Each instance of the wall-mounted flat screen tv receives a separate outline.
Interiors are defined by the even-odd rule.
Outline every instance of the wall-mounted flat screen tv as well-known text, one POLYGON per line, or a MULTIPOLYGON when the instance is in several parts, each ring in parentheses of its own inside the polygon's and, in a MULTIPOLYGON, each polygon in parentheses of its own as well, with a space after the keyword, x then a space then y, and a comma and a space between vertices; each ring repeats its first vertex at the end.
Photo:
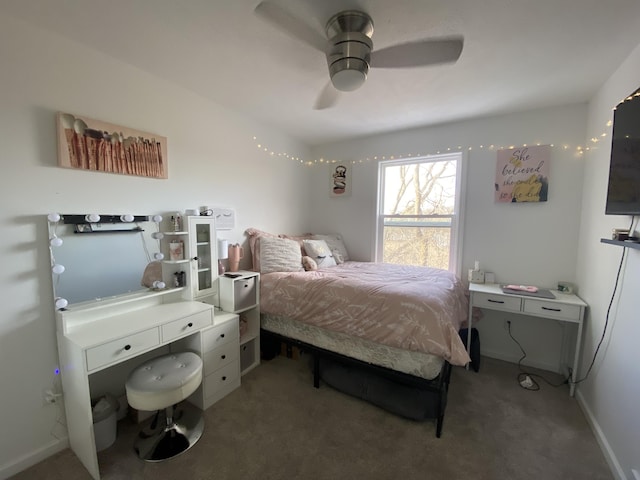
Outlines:
POLYGON ((640 215, 640 88, 619 104, 614 112, 612 144, 606 205, 605 213, 613 215, 640 215))

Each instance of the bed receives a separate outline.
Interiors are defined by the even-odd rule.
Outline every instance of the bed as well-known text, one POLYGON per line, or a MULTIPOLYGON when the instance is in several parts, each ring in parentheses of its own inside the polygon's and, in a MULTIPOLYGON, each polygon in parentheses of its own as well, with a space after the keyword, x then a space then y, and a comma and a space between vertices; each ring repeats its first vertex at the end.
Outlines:
POLYGON ((255 270, 261 271, 260 301, 263 354, 268 357, 277 351, 279 342, 298 347, 313 358, 314 385, 318 388, 320 379, 340 390, 359 397, 406 417, 418 420, 436 418, 436 435, 440 437, 452 364, 464 367, 470 360, 458 333, 467 316, 467 299, 463 285, 456 276, 446 271, 422 267, 350 261, 345 247, 338 235, 266 236, 262 233, 250 237, 255 270), (335 258, 327 264, 320 252, 335 258), (303 269, 310 259, 314 260, 310 270, 303 269), (316 251, 317 244, 325 248, 316 251))

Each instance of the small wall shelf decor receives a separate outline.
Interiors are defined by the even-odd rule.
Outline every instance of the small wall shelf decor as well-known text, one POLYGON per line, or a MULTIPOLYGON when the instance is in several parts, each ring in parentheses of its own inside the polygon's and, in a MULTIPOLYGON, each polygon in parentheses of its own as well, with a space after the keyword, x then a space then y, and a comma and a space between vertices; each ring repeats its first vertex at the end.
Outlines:
POLYGON ((57 113, 58 146, 58 165, 62 167, 165 179, 168 178, 167 149, 167 138, 161 136, 66 113, 57 113))
POLYGON ((620 246, 628 248, 636 249, 640 250, 640 242, 634 241, 626 241, 614 240, 603 238, 601 238, 601 243, 603 243, 620 246))

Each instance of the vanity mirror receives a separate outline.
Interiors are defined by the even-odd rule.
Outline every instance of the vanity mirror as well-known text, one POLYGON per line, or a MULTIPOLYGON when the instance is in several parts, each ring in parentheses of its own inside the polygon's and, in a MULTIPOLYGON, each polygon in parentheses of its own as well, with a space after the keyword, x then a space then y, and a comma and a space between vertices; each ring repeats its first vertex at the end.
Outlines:
POLYGON ((163 217, 157 216, 136 215, 60 214, 55 213, 48 216, 49 236, 54 298, 56 298, 56 308, 63 308, 67 305, 106 299, 114 296, 150 290, 140 284, 147 264, 155 260, 161 260, 159 241, 159 224, 163 217))

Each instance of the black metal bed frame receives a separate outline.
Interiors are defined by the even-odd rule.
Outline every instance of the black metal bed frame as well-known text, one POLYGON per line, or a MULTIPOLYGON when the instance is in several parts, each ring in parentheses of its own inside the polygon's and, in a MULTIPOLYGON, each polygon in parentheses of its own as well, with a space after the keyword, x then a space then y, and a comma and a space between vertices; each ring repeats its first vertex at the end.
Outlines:
POLYGON ((301 351, 310 353, 313 361, 313 382, 315 389, 320 387, 320 359, 325 358, 342 364, 356 366, 387 379, 437 395, 436 400, 436 438, 441 437, 451 372, 451 364, 445 360, 439 374, 436 378, 429 380, 369 363, 318 347, 311 344, 266 330, 261 329, 261 345, 264 360, 272 359, 280 353, 280 341, 286 345, 287 357, 291 357, 293 346, 298 347, 301 351))

